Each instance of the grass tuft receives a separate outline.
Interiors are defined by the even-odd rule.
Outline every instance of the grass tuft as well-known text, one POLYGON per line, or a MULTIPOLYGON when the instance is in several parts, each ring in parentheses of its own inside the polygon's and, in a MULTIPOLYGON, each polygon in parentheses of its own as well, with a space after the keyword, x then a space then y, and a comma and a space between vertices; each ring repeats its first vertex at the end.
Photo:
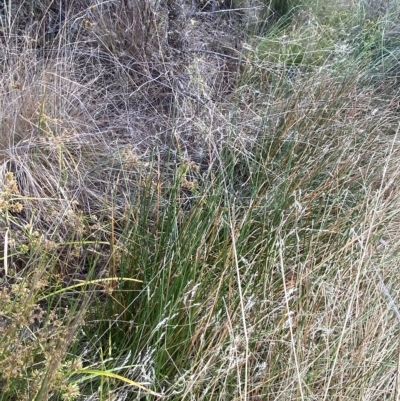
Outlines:
POLYGON ((43 0, 31 2, 0 2, 0 260, 0 400, 86 400, 135 399, 202 400, 389 399, 398 397, 398 284, 399 213, 398 29, 399 11, 395 1, 382 1, 374 8, 367 2, 268 1, 208 2, 149 1, 67 2, 43 0))

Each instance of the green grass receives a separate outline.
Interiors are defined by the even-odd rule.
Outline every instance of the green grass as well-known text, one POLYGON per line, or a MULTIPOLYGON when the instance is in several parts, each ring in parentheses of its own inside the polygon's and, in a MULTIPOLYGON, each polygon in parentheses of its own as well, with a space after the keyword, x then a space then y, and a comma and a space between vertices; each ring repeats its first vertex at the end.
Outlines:
MULTIPOLYGON (((27 40, 44 27, 23 26, 24 10, 3 10, 1 57, 7 57, 0 80, 0 154, 1 160, 0 217, 3 266, 0 285, 0 400, 255 400, 389 400, 398 398, 398 333, 399 157, 397 8, 382 6, 374 13, 363 3, 285 2, 279 11, 276 2, 262 12, 278 15, 234 48, 222 31, 230 29, 233 20, 195 14, 187 24, 178 19, 182 41, 168 41, 162 5, 144 8, 145 0, 136 7, 117 7, 113 2, 92 7, 86 2, 63 11, 63 28, 46 43, 27 40), (177 62, 177 42, 184 50, 208 46, 177 62), (136 32, 136 45, 128 46, 132 31, 136 32)), ((38 13, 50 4, 38 2, 38 13)))

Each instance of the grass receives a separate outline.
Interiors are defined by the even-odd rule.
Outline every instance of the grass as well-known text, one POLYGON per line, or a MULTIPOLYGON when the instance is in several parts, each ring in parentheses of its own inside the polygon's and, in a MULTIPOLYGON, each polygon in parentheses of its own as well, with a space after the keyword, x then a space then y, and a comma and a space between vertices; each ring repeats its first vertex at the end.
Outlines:
POLYGON ((118 6, 117 2, 73 2, 67 7, 44 0, 37 3, 34 13, 24 1, 17 10, 1 4, 0 155, 1 170, 0 215, 3 263, 0 288, 0 400, 278 400, 390 400, 399 398, 398 355, 398 263, 399 159, 397 2, 384 2, 374 10, 365 2, 335 2, 327 6, 318 2, 263 2, 267 23, 254 24, 254 12, 191 12, 187 3, 171 2, 170 8, 143 0, 118 6))

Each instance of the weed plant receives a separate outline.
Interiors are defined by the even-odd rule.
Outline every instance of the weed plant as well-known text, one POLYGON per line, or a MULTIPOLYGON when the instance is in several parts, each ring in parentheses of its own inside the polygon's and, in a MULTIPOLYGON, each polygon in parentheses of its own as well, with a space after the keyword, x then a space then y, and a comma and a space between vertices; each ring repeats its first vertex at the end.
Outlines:
POLYGON ((398 398, 399 272, 399 119, 397 1, 383 2, 375 11, 365 2, 334 2, 328 6, 317 1, 262 2, 267 19, 254 25, 257 3, 247 23, 245 10, 221 9, 204 12, 206 4, 193 2, 108 1, 34 2, 1 2, 0 55, 2 60, 0 86, 0 221, 2 242, 0 280, 0 400, 270 400, 386 400, 398 398))

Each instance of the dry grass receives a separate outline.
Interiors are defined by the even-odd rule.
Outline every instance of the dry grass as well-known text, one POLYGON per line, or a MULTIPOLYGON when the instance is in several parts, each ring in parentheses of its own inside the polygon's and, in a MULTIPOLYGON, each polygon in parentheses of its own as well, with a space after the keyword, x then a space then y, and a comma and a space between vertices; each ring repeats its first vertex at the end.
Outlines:
POLYGON ((4 389, 0 399, 71 400, 154 399, 156 393, 169 400, 353 400, 398 399, 398 277, 399 143, 396 9, 386 3, 374 14, 366 4, 336 2, 329 13, 316 1, 297 8, 297 17, 272 25, 272 18, 285 10, 273 2, 265 3, 268 24, 251 35, 247 29, 254 28, 254 13, 234 11, 209 3, 166 1, 72 1, 68 6, 58 1, 43 0, 34 3, 21 1, 17 8, 1 2, 0 157, 0 218, 3 268, 0 295, 0 383, 4 389))

